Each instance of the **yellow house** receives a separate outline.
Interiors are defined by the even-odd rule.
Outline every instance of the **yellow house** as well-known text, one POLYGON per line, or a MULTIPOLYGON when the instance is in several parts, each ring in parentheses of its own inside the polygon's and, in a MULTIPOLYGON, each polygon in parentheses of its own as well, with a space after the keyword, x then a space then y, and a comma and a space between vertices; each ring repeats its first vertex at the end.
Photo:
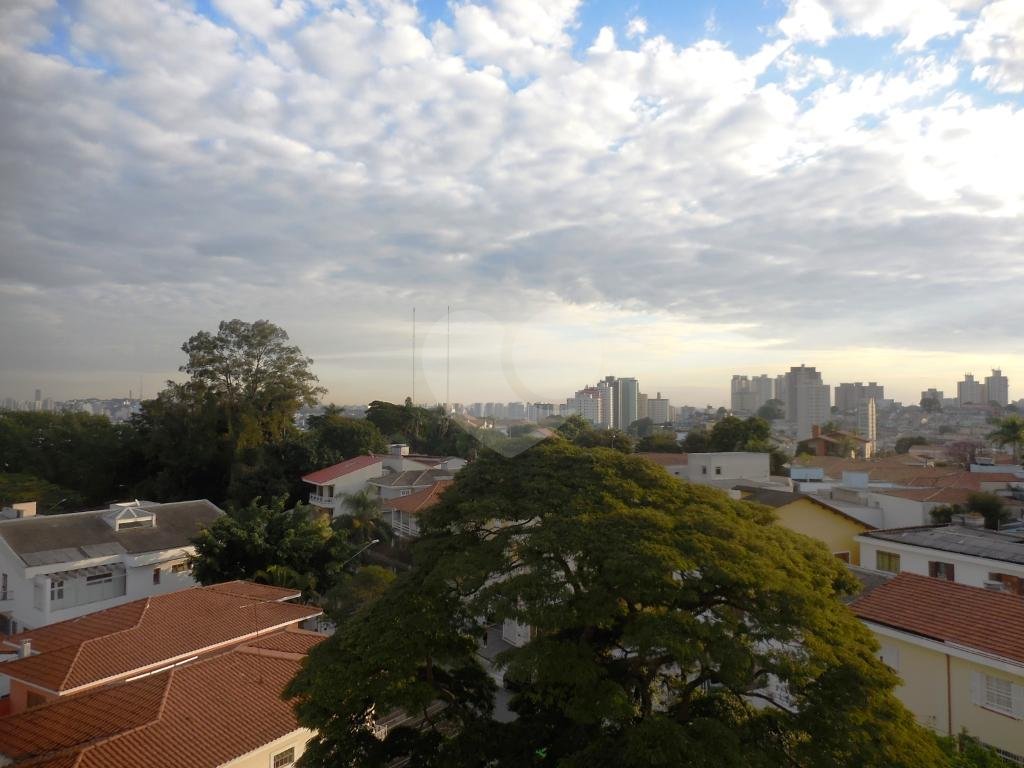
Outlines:
POLYGON ((814 497, 798 493, 747 486, 736 486, 743 500, 759 503, 774 508, 779 525, 823 542, 833 554, 851 564, 860 566, 860 546, 855 537, 875 528, 814 497))
POLYGON ((943 735, 956 734, 964 730, 995 750, 1011 765, 1024 766, 1024 597, 907 573, 901 574, 855 600, 850 607, 873 632, 880 645, 880 658, 900 676, 902 683, 895 692, 920 723, 943 735))

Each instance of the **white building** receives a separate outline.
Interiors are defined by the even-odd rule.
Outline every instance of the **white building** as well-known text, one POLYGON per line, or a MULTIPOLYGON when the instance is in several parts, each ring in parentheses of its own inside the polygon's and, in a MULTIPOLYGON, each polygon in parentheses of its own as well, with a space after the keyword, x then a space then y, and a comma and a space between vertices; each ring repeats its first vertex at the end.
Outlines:
POLYGON ((41 627, 149 596, 177 591, 195 585, 186 559, 196 551, 190 540, 225 513, 206 499, 162 504, 139 502, 111 505, 110 509, 43 516, 23 508, 24 516, 0 521, 0 632, 9 634, 41 627))
POLYGON ((957 383, 957 399, 960 406, 968 404, 983 404, 987 403, 987 394, 985 386, 980 382, 975 381, 972 373, 966 373, 963 381, 957 383))
POLYGON ((984 384, 988 401, 993 401, 1004 407, 1009 404, 1008 378, 1002 374, 1001 370, 993 368, 991 376, 986 377, 984 384))
POLYGON ((909 573, 940 578, 968 585, 1024 595, 1024 532, 1007 533, 993 531, 974 526, 945 525, 870 531, 856 537, 861 549, 861 567, 887 573, 909 573))
POLYGON ((869 459, 874 455, 877 445, 877 408, 875 398, 871 397, 860 402, 857 408, 857 428, 859 436, 867 441, 863 448, 865 459, 869 459))
MULTIPOLYGON (((384 458, 379 456, 359 456, 303 476, 302 481, 312 486, 308 500, 316 509, 332 518, 345 513, 347 507, 343 497, 358 493, 367 488, 369 482, 384 475, 384 458)), ((403 456, 399 453, 395 460, 401 461, 403 456)))
POLYGON ((685 477, 689 482, 728 487, 739 481, 748 481, 756 483, 770 483, 770 457, 769 453, 747 452, 718 452, 716 453, 691 453, 686 456, 685 477))
POLYGON ((662 424, 671 422, 671 408, 669 398, 662 398, 661 393, 657 392, 656 398, 648 398, 647 403, 647 417, 651 419, 654 424, 662 424))

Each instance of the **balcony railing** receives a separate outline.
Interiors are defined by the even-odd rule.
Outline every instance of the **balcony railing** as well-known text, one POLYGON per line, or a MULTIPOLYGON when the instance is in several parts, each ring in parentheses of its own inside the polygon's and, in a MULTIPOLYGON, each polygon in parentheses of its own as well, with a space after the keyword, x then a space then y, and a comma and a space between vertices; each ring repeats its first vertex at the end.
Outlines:
POLYGON ((309 503, 320 506, 333 508, 335 504, 335 499, 332 497, 311 493, 309 497, 309 503))

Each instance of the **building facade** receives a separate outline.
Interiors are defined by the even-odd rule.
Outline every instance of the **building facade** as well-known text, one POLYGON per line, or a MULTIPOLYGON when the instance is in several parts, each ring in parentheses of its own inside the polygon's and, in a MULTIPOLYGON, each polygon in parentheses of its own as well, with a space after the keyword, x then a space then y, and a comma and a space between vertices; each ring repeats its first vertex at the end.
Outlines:
POLYGON ((785 401, 787 419, 795 431, 796 440, 800 440, 811 437, 814 425, 823 425, 830 419, 831 393, 829 386, 823 383, 821 374, 813 367, 801 366, 793 366, 785 376, 785 401))

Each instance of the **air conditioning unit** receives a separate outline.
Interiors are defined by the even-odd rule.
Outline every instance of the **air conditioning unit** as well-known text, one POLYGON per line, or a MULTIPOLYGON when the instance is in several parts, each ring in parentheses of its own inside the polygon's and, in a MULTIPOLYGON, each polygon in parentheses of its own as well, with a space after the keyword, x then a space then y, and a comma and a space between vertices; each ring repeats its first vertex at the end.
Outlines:
POLYGON ((1005 591, 1005 586, 1002 581, 986 580, 983 585, 985 589, 993 591, 1001 592, 1005 591))

